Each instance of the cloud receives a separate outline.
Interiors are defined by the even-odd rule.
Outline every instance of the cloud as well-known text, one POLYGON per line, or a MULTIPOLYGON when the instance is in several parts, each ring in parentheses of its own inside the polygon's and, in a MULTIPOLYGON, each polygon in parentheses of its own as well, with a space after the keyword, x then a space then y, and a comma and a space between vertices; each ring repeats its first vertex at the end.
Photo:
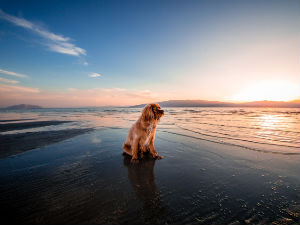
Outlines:
POLYGON ((97 73, 92 73, 88 75, 90 76, 88 77, 93 77, 94 78, 103 76, 101 74, 97 73))
POLYGON ((29 93, 38 93, 40 92, 39 89, 35 88, 31 88, 22 86, 8 85, 4 84, 0 84, 0 92, 3 97, 8 93, 18 94, 29 93))
POLYGON ((86 55, 86 51, 84 49, 77 47, 72 44, 63 42, 57 43, 51 43, 47 44, 50 50, 56 52, 64 54, 67 54, 77 56, 82 55, 86 55))
POLYGON ((0 76, 0 82, 2 82, 14 84, 19 83, 19 81, 13 80, 2 78, 0 76))
POLYGON ((86 50, 83 49, 74 45, 74 44, 70 43, 70 38, 68 37, 64 37, 63 35, 59 35, 51 32, 46 29, 39 26, 23 18, 16 17, 5 13, 5 12, 0 9, 0 18, 9 22, 15 25, 31 31, 38 35, 46 40, 46 41, 45 45, 48 46, 49 50, 60 53, 65 54, 77 56, 86 55, 86 50))
POLYGON ((10 71, 8 71, 0 69, 0 73, 12 76, 26 78, 24 77, 29 77, 27 75, 23 74, 10 71))

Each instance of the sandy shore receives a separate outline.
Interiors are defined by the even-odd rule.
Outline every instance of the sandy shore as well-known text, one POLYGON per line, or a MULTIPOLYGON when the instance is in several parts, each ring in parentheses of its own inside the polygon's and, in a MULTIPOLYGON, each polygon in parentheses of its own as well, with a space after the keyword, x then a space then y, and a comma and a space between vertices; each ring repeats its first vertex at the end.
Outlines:
MULTIPOLYGON (((300 171, 299 155, 281 155, 251 151, 246 149, 207 142, 184 136, 175 135, 165 130, 159 129, 157 133, 156 146, 159 153, 166 158, 159 160, 145 159, 136 165, 129 164, 130 158, 122 154, 122 143, 126 137, 127 129, 113 129, 107 128, 86 133, 63 141, 0 160, 0 188, 2 208, 0 212, 3 223, 58 224, 268 224, 272 223, 295 224, 299 223, 300 188, 298 171, 300 171)), ((34 138, 22 140, 18 143, 33 142, 34 138)))

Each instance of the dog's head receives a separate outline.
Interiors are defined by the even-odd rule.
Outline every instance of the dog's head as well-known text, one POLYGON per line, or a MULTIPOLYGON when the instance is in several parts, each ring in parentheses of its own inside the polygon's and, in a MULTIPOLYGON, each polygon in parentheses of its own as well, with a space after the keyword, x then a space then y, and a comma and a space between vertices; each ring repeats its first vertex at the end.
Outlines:
POLYGON ((155 120, 159 121, 160 119, 164 114, 164 110, 162 110, 160 106, 157 104, 156 104, 152 103, 154 104, 149 104, 145 106, 142 112, 142 118, 144 121, 148 121, 155 120))

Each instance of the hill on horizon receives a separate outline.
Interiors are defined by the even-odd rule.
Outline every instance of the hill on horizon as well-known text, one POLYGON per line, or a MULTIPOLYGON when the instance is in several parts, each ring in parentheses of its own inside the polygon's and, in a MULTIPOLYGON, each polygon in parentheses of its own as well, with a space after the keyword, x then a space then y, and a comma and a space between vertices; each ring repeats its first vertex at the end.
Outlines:
MULTIPOLYGON (((169 100, 167 101, 158 102, 158 104, 162 107, 255 107, 286 108, 300 108, 300 101, 296 100, 288 102, 280 101, 257 101, 241 103, 237 103, 225 102, 218 101, 196 100, 169 100)), ((147 104, 140 104, 138 105, 130 106, 130 108, 143 107, 147 104)))
POLYGON ((19 104, 17 105, 13 105, 5 108, 3 109, 18 110, 33 109, 39 109, 43 107, 37 105, 23 104, 19 104))

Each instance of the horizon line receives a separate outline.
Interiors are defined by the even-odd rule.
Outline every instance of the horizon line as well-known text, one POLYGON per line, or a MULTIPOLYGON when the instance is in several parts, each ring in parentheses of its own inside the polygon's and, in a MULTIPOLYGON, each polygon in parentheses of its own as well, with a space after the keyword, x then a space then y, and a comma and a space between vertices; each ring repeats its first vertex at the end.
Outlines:
MULTIPOLYGON (((229 101, 213 100, 193 99, 178 99, 161 101, 157 101, 156 103, 164 103, 172 101, 199 101, 215 103, 228 104, 233 104, 233 106, 225 106, 227 105, 219 106, 213 106, 215 105, 207 106, 200 106, 202 105, 196 106, 172 106, 175 107, 234 107, 235 104, 238 107, 255 107, 253 106, 238 106, 241 104, 258 103, 269 102, 276 103, 280 103, 299 104, 300 106, 300 98, 288 101, 264 100, 250 101, 238 101, 240 102, 234 101, 229 101)), ((50 108, 48 109, 55 108, 88 108, 109 107, 120 107, 118 108, 127 107, 132 107, 144 105, 149 104, 154 102, 149 102, 145 103, 128 105, 109 105, 89 106, 49 106, 51 107, 32 104, 27 104, 23 103, 10 105, 8 106, 4 106, 0 107, 0 109, 5 109, 14 106, 28 105, 29 106, 37 106, 41 108, 50 108)), ((266 106, 262 105, 260 106, 254 106, 257 107, 264 107, 268 108, 273 106, 266 106)), ((166 107, 173 107, 171 106, 163 106, 166 107)))

